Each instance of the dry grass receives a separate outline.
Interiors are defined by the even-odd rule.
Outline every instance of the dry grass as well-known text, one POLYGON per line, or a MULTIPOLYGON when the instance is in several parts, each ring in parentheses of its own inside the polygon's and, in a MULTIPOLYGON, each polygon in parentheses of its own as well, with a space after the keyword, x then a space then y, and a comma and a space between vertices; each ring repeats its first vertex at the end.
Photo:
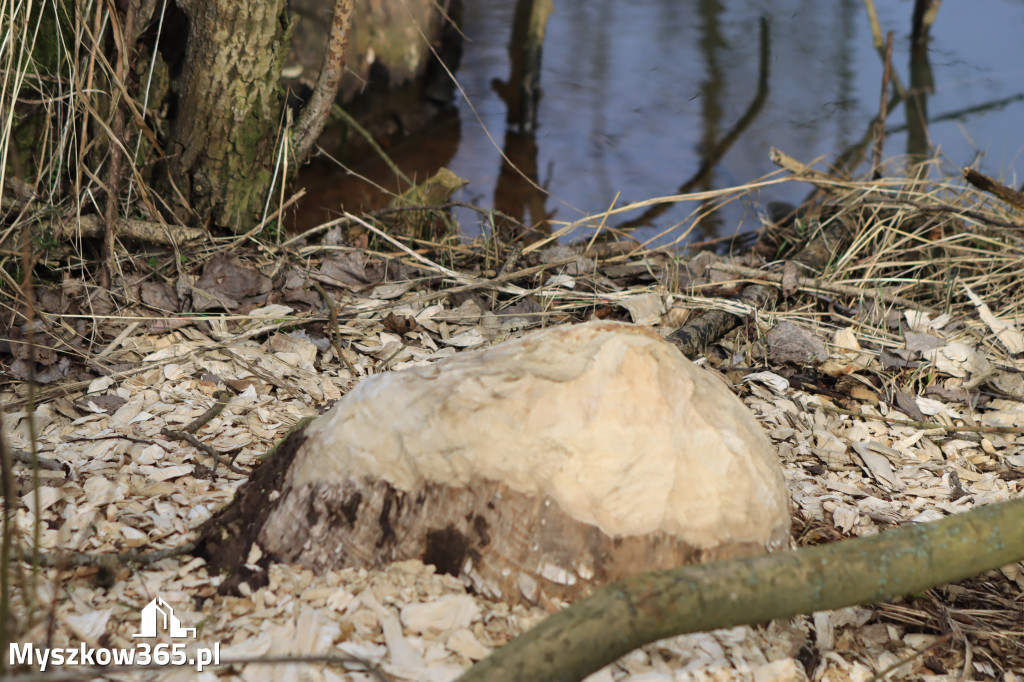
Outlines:
MULTIPOLYGON (((397 240, 387 234, 386 216, 346 216, 296 237, 265 243, 260 234, 293 200, 278 194, 275 209, 249 234, 139 252, 122 244, 115 252, 114 268, 121 286, 149 254, 168 261, 166 279, 185 282, 214 256, 243 250, 250 262, 270 271, 289 260, 312 270, 333 253, 359 251, 370 261, 402 264, 417 271, 418 279, 408 294, 390 302, 338 297, 347 308, 338 316, 323 310, 253 320, 252 316, 154 310, 122 290, 112 299, 114 311, 99 314, 90 307, 98 287, 96 244, 83 235, 77 216, 103 213, 114 107, 127 106, 134 134, 118 142, 131 162, 118 199, 120 214, 163 221, 168 206, 152 186, 153 161, 163 156, 153 112, 147 109, 156 63, 148 61, 137 74, 141 95, 129 98, 99 46, 118 31, 107 2, 75 2, 76 16, 47 18, 62 3, 0 2, 0 176, 0 316, 6 324, 32 328, 39 350, 68 356, 91 373, 120 378, 157 373, 170 359, 146 363, 120 354, 125 338, 160 320, 192 323, 217 332, 205 353, 289 326, 328 325, 338 335, 358 336, 345 322, 380 318, 392 310, 425 305, 456 293, 473 292, 490 296, 500 310, 528 300, 541 302, 533 319, 556 323, 610 309, 638 311, 642 302, 668 294, 680 310, 730 306, 729 286, 762 278, 753 274, 680 285, 671 273, 684 266, 681 251, 702 219, 727 203, 755 198, 761 189, 784 182, 809 181, 817 188, 794 223, 766 226, 761 243, 774 245, 768 264, 752 263, 766 271, 780 271, 797 246, 831 223, 848 225, 853 237, 819 272, 802 273, 821 283, 846 287, 802 286, 796 295, 760 315, 763 329, 783 318, 820 330, 852 326, 868 352, 899 347, 902 338, 886 324, 886 312, 908 310, 898 300, 947 314, 961 326, 960 335, 978 345, 995 361, 1013 368, 1012 353, 993 336, 970 299, 969 290, 988 305, 996 318, 1019 328, 1024 322, 1024 214, 954 178, 942 177, 934 161, 876 181, 856 181, 819 172, 782 172, 735 188, 658 198, 618 207, 571 222, 556 223, 553 233, 528 244, 511 244, 495 232, 469 245, 450 235, 437 241, 397 240), (614 221, 625 214, 663 203, 691 203, 696 207, 684 222, 640 242, 614 221), (37 302, 39 290, 74 277, 86 292, 74 311, 61 313, 37 302), (565 266, 586 263, 594 276, 586 289, 547 277, 565 266), (366 248, 316 242, 332 228, 362 228, 366 248), (623 289, 609 286, 598 275, 616 266, 651 275, 623 289), (587 235, 567 254, 540 264, 529 260, 580 231, 587 235), (823 312, 822 296, 855 311, 848 318, 823 312), (46 49, 52 54, 46 65, 32 58, 46 49)), ((998 643, 1005 655, 997 667, 1024 667, 1019 619, 1012 599, 980 582, 968 582, 954 596, 968 607, 954 607, 950 590, 938 590, 911 604, 881 606, 880 612, 892 620, 932 631, 964 633, 998 643)), ((4 599, 15 591, 25 602, 17 619, 0 602, 0 618, 10 642, 51 616, 56 602, 35 601, 44 573, 29 563, 6 561, 2 573, 4 599)), ((84 390, 88 378, 33 392, 32 381, 5 393, 4 411, 53 400, 58 395, 84 390)), ((8 476, 4 509, 14 510, 28 491, 14 491, 8 476)), ((17 531, 5 524, 3 546, 16 545, 17 531)), ((38 539, 43 529, 37 515, 30 536, 38 539)), ((33 490, 40 488, 36 467, 33 490)))

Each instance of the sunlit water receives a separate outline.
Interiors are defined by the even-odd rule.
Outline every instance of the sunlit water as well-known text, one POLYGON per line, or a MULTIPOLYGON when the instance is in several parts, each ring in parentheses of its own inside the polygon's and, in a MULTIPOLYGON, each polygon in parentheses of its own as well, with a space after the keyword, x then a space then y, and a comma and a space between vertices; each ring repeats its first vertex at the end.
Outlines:
MULTIPOLYGON (((417 141, 401 155, 420 177, 442 162, 470 182, 460 198, 517 214, 527 223, 536 222, 541 206, 558 221, 571 221, 615 206, 675 193, 700 168, 705 151, 719 145, 752 104, 758 89, 761 17, 767 17, 770 55, 766 98, 710 172, 687 189, 701 191, 749 183, 777 169, 769 160, 769 148, 775 146, 802 161, 830 160, 862 139, 878 109, 883 63, 874 48, 863 1, 765 0, 556 0, 545 43, 535 152, 518 150, 515 160, 526 169, 535 161, 536 179, 551 196, 539 195, 517 176, 507 175, 500 190, 501 148, 506 146, 506 107, 492 87, 492 80, 509 78, 508 48, 515 0, 467 1, 464 30, 468 38, 457 77, 466 96, 458 99, 459 124, 433 135, 429 146, 417 141)), ((944 0, 933 30, 929 53, 934 89, 926 94, 929 139, 950 173, 970 163, 1019 187, 1024 109, 1024 0, 944 0)), ((697 241, 757 227, 755 207, 776 199, 799 203, 810 187, 789 182, 765 188, 700 221, 686 239, 697 241)), ((903 85, 909 86, 911 2, 876 0, 883 31, 894 31, 894 66, 903 85)), ((693 225, 693 202, 673 206, 633 232, 643 240, 660 233, 659 243, 672 242, 693 225)), ((890 157, 906 153, 905 110, 901 104, 888 118, 885 154, 890 157)), ((469 236, 480 231, 478 215, 461 209, 456 216, 469 236)), ((606 221, 615 226, 640 211, 606 221)))

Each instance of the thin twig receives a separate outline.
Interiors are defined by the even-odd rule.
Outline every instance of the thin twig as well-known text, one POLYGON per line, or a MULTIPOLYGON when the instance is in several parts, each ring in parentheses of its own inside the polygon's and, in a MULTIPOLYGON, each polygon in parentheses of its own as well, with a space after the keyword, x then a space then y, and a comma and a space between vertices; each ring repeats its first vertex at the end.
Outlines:
MULTIPOLYGON (((796 282, 801 290, 822 291, 851 297, 878 300, 912 310, 920 310, 933 313, 937 312, 931 307, 912 301, 901 296, 873 289, 863 289, 848 285, 824 281, 818 278, 797 277, 796 282)), ((767 281, 781 286, 783 279, 783 275, 749 267, 725 263, 714 263, 710 267, 715 270, 751 279, 767 281)))
POLYGON ((365 129, 362 125, 343 108, 336 105, 332 110, 334 114, 340 117, 345 124, 351 128, 363 138, 374 152, 396 177, 411 186, 415 184, 411 178, 401 170, 401 169, 378 143, 371 133, 365 129))
MULTIPOLYGON (((472 277, 464 275, 436 263, 418 253, 370 223, 350 213, 345 213, 346 217, 359 224, 394 246, 431 270, 442 274, 462 284, 473 284, 480 281, 472 277)), ((499 285, 495 288, 502 292, 517 295, 525 295, 530 292, 516 286, 509 286, 499 285)), ((489 282, 493 285, 499 278, 495 278, 489 282)))
POLYGON ((217 463, 222 464, 232 472, 247 476, 250 472, 239 468, 219 454, 215 449, 201 441, 190 433, 166 428, 160 430, 161 434, 170 438, 187 442, 213 459, 217 463))
POLYGON ((380 363, 380 366, 386 370, 388 368, 388 364, 403 351, 406 349, 409 344, 409 340, 403 340, 399 348, 390 355, 380 363))
POLYGON ((1017 434, 1024 433, 1024 427, 994 426, 966 426, 947 425, 936 422, 898 419, 856 411, 843 409, 828 405, 821 405, 817 408, 826 412, 868 420, 881 421, 888 424, 900 426, 907 426, 922 430, 941 430, 949 433, 1010 434, 1017 434))
POLYGON ((358 377, 358 373, 354 367, 342 351, 339 326, 337 316, 337 308, 333 299, 319 283, 311 280, 310 284, 319 294, 325 307, 328 312, 328 333, 337 356, 354 378, 358 377))
POLYGON ((184 441, 192 445, 212 458, 215 462, 223 465, 231 471, 243 475, 249 475, 248 471, 239 468, 227 460, 211 446, 204 443, 197 438, 193 434, 215 417, 225 408, 231 397, 231 393, 227 391, 218 391, 213 395, 217 400, 211 407, 185 427, 182 431, 173 430, 168 428, 162 428, 160 433, 166 437, 184 441))
POLYGON ((934 650, 949 643, 952 638, 952 634, 948 633, 938 638, 926 646, 917 651, 913 654, 894 663, 886 669, 880 671, 864 682, 876 682, 886 679, 890 673, 899 668, 912 662, 934 650))
POLYGON ((214 393, 213 396, 217 401, 203 413, 185 427, 183 431, 190 434, 194 434, 200 428, 222 412, 233 395, 228 391, 221 390, 214 393))
MULTIPOLYGON (((400 301, 400 305, 412 305, 445 298, 453 294, 470 291, 496 289, 504 292, 502 284, 527 277, 577 261, 579 256, 573 256, 533 266, 514 272, 488 279, 484 279, 449 288, 422 294, 400 301)), ((397 303, 389 302, 373 308, 361 308, 357 310, 353 310, 352 315, 363 315, 386 311, 395 308, 397 303)), ((516 288, 524 295, 528 295, 532 291, 516 288)))
POLYGON ((222 250, 232 250, 238 247, 238 245, 247 240, 253 241, 261 248, 263 248, 273 253, 279 250, 294 239, 289 240, 280 245, 266 244, 257 241, 255 237, 269 224, 280 217, 285 209, 289 208, 293 204, 304 197, 306 193, 305 188, 300 188, 282 204, 251 229, 243 234, 230 238, 230 240, 226 245, 222 246, 222 250))

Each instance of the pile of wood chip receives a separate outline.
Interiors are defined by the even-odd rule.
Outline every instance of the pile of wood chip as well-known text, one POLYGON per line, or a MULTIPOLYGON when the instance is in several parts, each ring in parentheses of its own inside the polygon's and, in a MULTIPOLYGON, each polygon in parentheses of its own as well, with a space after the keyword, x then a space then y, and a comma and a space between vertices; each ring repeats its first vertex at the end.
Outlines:
MULTIPOLYGON (((387 255, 349 247, 310 247, 299 255, 318 262, 277 272, 273 284, 235 256, 211 260, 209 277, 135 286, 138 298, 175 305, 182 294, 233 314, 130 326, 102 353, 119 363, 105 376, 45 389, 30 421, 25 390, 0 394, 4 406, 3 429, 19 461, 17 525, 19 546, 75 552, 92 555, 180 547, 234 492, 267 450, 301 418, 318 414, 365 376, 435 361, 467 348, 493 345, 526 329, 599 317, 647 324, 667 336, 697 307, 725 306, 736 278, 707 253, 684 264, 665 252, 626 249, 597 268, 593 252, 555 244, 535 249, 521 272, 507 272, 490 256, 469 275, 454 271, 408 248, 387 255), (175 436, 221 398, 229 390, 225 407, 194 434, 204 449, 175 436), (34 433, 40 461, 38 492, 29 465, 34 433), (327 292, 306 286, 310 280, 331 288, 342 308, 336 310, 327 292)), ((789 308, 749 315, 747 327, 709 349, 704 365, 723 373, 769 434, 783 463, 791 498, 795 547, 875 534, 895 525, 928 521, 1024 493, 1024 388, 1019 319, 988 307, 1020 275, 1000 267, 993 277, 955 261, 974 306, 957 316, 893 307, 856 316, 823 284, 783 277, 783 285, 802 292, 789 308)), ((154 673, 156 678, 274 680, 448 680, 545 617, 557 604, 509 607, 470 595, 459 581, 410 561, 374 573, 349 569, 319 575, 291 566, 273 565, 268 586, 240 597, 217 594, 224 576, 207 574, 203 561, 183 553, 147 564, 99 562, 78 554, 37 574, 13 571, 16 641, 56 646, 135 647, 142 607, 160 595, 185 626, 199 629, 190 647, 219 645, 226 667, 154 673), (250 663, 254 657, 332 657, 332 661, 250 663)), ((1024 569, 1019 565, 872 608, 856 607, 761 625, 672 638, 637 650, 589 679, 593 681, 745 680, 992 679, 1015 680, 1024 676, 1024 569)), ((907 233, 887 223, 847 252, 857 286, 884 270, 902 296, 940 259, 915 260, 913 278, 901 278, 898 258, 884 259, 880 240, 907 233)), ((969 249, 958 233, 944 247, 969 249)), ((914 213, 902 203, 893 221, 914 213)), ((756 266, 750 258, 725 265, 756 266)), ((929 248, 900 242, 891 248, 929 248)))
MULTIPOLYGON (((304 332, 274 333, 265 341, 218 341, 193 331, 127 338, 124 344, 142 358, 139 370, 117 381, 100 377, 77 398, 60 398, 41 404, 33 414, 40 459, 60 463, 58 470, 43 469, 37 509, 28 467, 21 469, 24 507, 15 514, 24 546, 31 546, 36 509, 41 521, 40 548, 95 553, 177 546, 231 496, 245 477, 227 470, 193 447, 168 440, 160 431, 181 428, 206 410, 218 389, 230 385, 237 393, 196 436, 245 471, 291 426, 349 389, 358 379, 304 332)), ((275 565, 269 586, 243 598, 216 595, 222 577, 206 575, 202 561, 181 555, 138 569, 125 565, 106 570, 85 566, 45 570, 31 598, 41 605, 55 601, 53 637, 47 636, 49 605, 28 621, 25 592, 15 593, 24 641, 132 647, 141 607, 158 594, 175 607, 181 622, 199 627, 198 646, 220 642, 222 659, 291 655, 351 656, 351 662, 326 668, 323 663, 231 666, 246 681, 312 674, 327 679, 373 679, 365 664, 377 665, 394 679, 446 680, 546 616, 543 608, 510 608, 467 594, 461 583, 417 563, 400 563, 379 574, 348 570, 317 576, 305 570, 275 565)), ((930 426, 909 420, 883 401, 865 399, 856 418, 822 393, 792 388, 797 382, 767 370, 746 373, 737 388, 777 445, 792 495, 798 545, 876 533, 895 524, 924 521, 1021 494, 1024 448, 999 428, 1024 425, 1024 402, 1001 397, 977 409, 931 397, 910 398, 930 426)), ((970 670, 980 677, 1000 677, 1010 653, 1021 659, 1019 632, 992 630, 971 646, 965 633, 989 615, 976 611, 979 588, 1020 614, 1024 575, 1017 565, 970 587, 951 586, 923 598, 944 603, 941 624, 915 600, 876 609, 854 608, 758 627, 679 637, 646 647, 594 676, 592 680, 779 679, 861 680, 906 660, 889 678, 915 679, 970 670), (952 628, 954 638, 915 658, 941 639, 935 628, 952 628)), ((354 338, 349 365, 361 374, 379 370, 382 358, 390 358, 389 372, 450 354, 435 318, 455 316, 450 309, 435 305, 394 311, 418 321, 418 329, 397 335, 379 312, 348 326, 354 338)), ((918 331, 935 339, 934 369, 971 379, 986 359, 931 326, 918 331)), ((829 362, 867 368, 880 359, 857 346, 855 334, 846 330, 827 343, 829 362)), ((24 411, 4 416, 11 447, 30 449, 30 424, 24 411)), ((479 324, 447 336, 488 335, 479 324)), ((659 305, 670 310, 673 297, 663 294, 659 305)), ((201 676, 213 680, 224 671, 206 671, 201 676)), ((256 310, 254 317, 283 314, 256 310)))

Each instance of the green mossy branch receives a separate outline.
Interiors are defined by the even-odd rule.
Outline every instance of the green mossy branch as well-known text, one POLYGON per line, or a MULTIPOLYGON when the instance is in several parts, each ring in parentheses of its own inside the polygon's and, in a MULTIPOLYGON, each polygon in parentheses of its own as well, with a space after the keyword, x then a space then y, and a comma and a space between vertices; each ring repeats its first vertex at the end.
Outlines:
POLYGON ((881 601, 960 580, 1024 558, 1024 498, 1007 502, 989 505, 933 523, 910 525, 878 535, 749 559, 719 562, 645 574, 608 587, 552 616, 465 672, 458 682, 579 681, 637 647, 669 636, 763 622, 807 613, 881 601))

